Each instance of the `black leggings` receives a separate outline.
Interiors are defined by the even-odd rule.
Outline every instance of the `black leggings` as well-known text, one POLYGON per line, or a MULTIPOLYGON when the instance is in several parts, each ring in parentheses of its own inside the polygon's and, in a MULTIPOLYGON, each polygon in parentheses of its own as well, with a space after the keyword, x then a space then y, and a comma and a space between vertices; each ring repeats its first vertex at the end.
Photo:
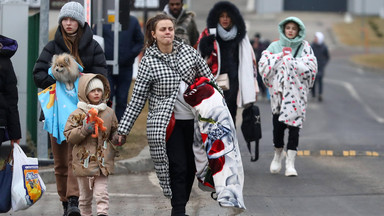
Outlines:
POLYGON ((273 140, 275 148, 283 148, 284 146, 284 137, 285 129, 287 129, 288 127, 289 133, 288 137, 287 150, 293 150, 297 151, 297 149, 299 142, 299 134, 300 128, 292 126, 289 126, 282 122, 278 121, 279 115, 274 113, 273 118, 273 140))
POLYGON ((235 126, 236 126, 236 118, 238 106, 237 105, 237 99, 239 87, 238 80, 236 79, 234 79, 229 81, 230 87, 230 89, 226 91, 222 92, 224 93, 224 97, 226 102, 232 118, 235 126))
POLYGON ((166 145, 169 162, 172 196, 171 202, 172 208, 172 215, 185 215, 185 208, 190 196, 195 176, 196 169, 195 165, 193 149, 192 150, 194 131, 194 120, 176 120, 175 126, 173 131, 166 145))

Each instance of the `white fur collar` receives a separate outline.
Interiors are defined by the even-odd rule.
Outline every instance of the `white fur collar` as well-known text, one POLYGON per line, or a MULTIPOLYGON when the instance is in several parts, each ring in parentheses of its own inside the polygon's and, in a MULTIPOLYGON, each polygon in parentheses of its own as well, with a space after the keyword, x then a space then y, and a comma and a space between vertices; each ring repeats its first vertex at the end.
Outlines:
POLYGON ((94 108, 98 110, 100 113, 100 111, 104 111, 107 107, 106 103, 102 103, 97 105, 90 104, 84 103, 86 102, 79 101, 77 105, 77 107, 87 112, 92 108, 94 108))

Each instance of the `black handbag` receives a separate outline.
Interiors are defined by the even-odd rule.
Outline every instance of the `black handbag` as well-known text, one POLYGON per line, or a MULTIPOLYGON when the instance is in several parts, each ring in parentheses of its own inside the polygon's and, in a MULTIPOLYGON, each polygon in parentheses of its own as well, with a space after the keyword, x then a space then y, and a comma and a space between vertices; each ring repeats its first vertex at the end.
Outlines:
POLYGON ((251 154, 251 161, 257 161, 259 156, 259 141, 262 137, 260 114, 259 107, 253 104, 244 109, 242 115, 242 121, 241 128, 244 138, 247 143, 247 145, 248 149, 251 154), (255 143, 254 147, 251 142, 255 142, 255 143), (254 151, 251 150, 254 149, 254 151))

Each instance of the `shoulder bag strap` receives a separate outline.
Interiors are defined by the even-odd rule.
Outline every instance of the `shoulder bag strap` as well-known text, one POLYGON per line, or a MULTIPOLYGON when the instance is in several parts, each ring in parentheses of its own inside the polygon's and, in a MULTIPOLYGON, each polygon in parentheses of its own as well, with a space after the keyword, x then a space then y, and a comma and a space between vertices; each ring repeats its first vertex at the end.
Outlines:
POLYGON ((299 50, 300 50, 300 49, 302 45, 302 42, 297 49, 294 55, 294 57, 295 59, 297 55, 299 50))

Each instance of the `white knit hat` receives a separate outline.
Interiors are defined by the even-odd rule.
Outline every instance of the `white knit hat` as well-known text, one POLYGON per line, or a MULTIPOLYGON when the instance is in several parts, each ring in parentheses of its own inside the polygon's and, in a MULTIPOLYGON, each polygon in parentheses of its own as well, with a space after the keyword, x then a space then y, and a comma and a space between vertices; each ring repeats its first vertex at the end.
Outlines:
POLYGON ((315 35, 316 39, 317 37, 317 42, 318 44, 322 44, 324 41, 324 37, 323 33, 319 32, 316 32, 315 35))
POLYGON ((104 93, 104 85, 102 81, 98 78, 94 77, 96 78, 92 78, 89 82, 86 89, 86 95, 88 95, 90 91, 94 90, 94 89, 98 88, 102 90, 104 93))
POLYGON ((83 27, 84 27, 85 22, 84 9, 82 5, 80 3, 76 2, 68 2, 62 7, 59 14, 59 18, 58 21, 60 25, 61 23, 61 22, 64 18, 69 17, 76 20, 82 28, 83 27))

